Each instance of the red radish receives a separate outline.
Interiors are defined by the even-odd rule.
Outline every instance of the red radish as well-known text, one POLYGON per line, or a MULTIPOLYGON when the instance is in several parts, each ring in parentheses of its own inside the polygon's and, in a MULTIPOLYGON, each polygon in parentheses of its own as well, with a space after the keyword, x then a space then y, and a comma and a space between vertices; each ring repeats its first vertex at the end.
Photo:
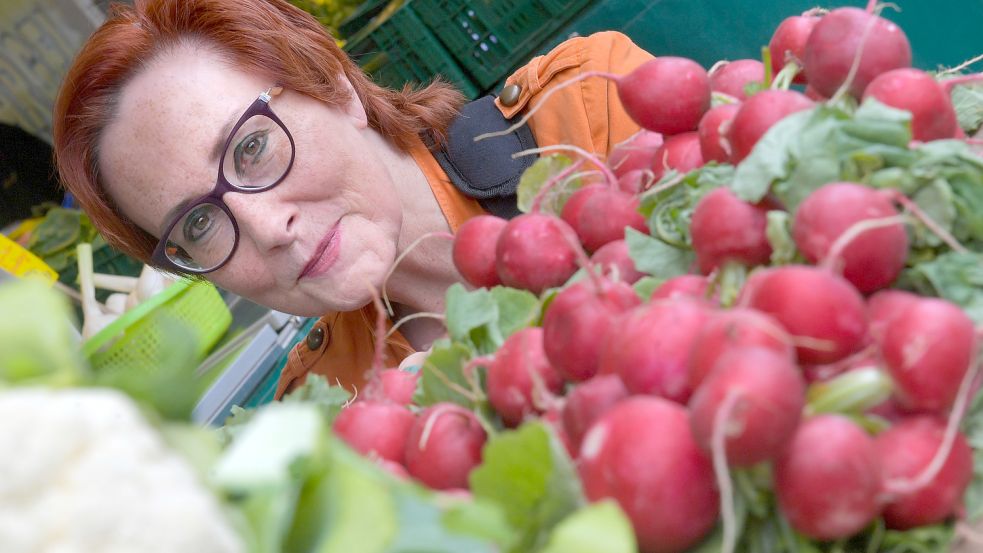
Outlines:
POLYGON ((852 285, 841 277, 821 268, 809 266, 791 265, 762 270, 751 275, 742 291, 741 305, 763 311, 773 316, 793 337, 799 362, 807 364, 823 364, 836 362, 859 350, 863 346, 868 328, 866 307, 862 297, 852 285))
POLYGON ((654 174, 649 167, 651 165, 646 165, 645 169, 636 169, 623 174, 619 178, 617 184, 617 190, 631 194, 639 194, 654 182, 653 180, 654 174))
POLYGON ((403 463, 404 453, 408 433, 415 420, 414 414, 402 405, 367 400, 354 402, 340 411, 333 424, 333 431, 353 448, 364 455, 373 455, 398 463, 403 463))
POLYGON ((597 419, 628 396, 628 392, 618 375, 600 375, 577 385, 568 393, 562 412, 562 418, 563 426, 575 450, 579 450, 583 437, 597 419))
POLYGON ((816 89, 811 86, 807 86, 804 91, 804 95, 808 98, 816 102, 826 102, 829 98, 819 93, 816 89))
POLYGON ((564 221, 572 228, 576 230, 579 218, 583 208, 584 203, 595 194, 607 190, 608 186, 601 184, 592 184, 581 188, 577 190, 566 200, 561 211, 560 217, 564 221))
MULTIPOLYGON (((946 457, 939 472, 924 486, 913 492, 894 495, 884 507, 883 517, 889 529, 905 530, 920 526, 940 523, 952 515, 961 507, 963 495, 973 476, 973 453, 964 435, 957 433, 952 448, 946 457)), ((883 477, 890 495, 890 480, 914 478, 928 466, 943 443, 943 438, 946 428, 945 423, 927 415, 907 418, 878 436, 876 440, 877 449, 883 469, 883 477)))
POLYGON ((502 231, 496 246, 496 268, 502 283, 510 287, 523 289, 539 294, 548 288, 563 285, 578 269, 575 247, 579 247, 579 241, 573 229, 560 218, 540 213, 527 213, 510 220, 502 231))
POLYGON ((754 59, 739 59, 716 66, 709 75, 709 79, 711 91, 726 94, 742 101, 747 98, 746 86, 752 83, 763 83, 765 79, 765 70, 762 62, 754 59))
POLYGON ((390 474, 402 480, 407 480, 411 477, 404 466, 398 463, 385 459, 379 458, 375 461, 377 465, 390 474))
POLYGON ((728 125, 740 108, 740 104, 724 104, 708 110, 699 123, 698 132, 702 158, 706 161, 716 161, 720 163, 727 163, 730 158, 730 144, 724 140, 724 134, 722 130, 722 125, 728 125))
POLYGON ((794 529, 807 536, 822 541, 845 538, 857 533, 878 516, 880 510, 879 497, 881 478, 881 467, 873 439, 847 418, 837 415, 820 415, 802 422, 790 443, 774 463, 774 483, 779 506, 794 529))
POLYGON ((601 267, 604 275, 609 278, 613 279, 616 272, 617 279, 628 284, 633 284, 639 280, 645 275, 637 270, 631 257, 627 242, 623 239, 610 242, 598 249, 591 257, 591 263, 601 267))
POLYGON ((396 404, 407 406, 412 404, 419 377, 418 373, 393 368, 380 371, 369 384, 366 390, 366 396, 375 400, 390 401, 396 404))
POLYGON ((719 509, 713 470, 710 460, 695 442, 690 431, 687 410, 683 407, 659 398, 636 397, 626 399, 604 414, 590 429, 582 443, 579 470, 587 498, 592 501, 614 498, 632 522, 641 553, 680 553, 699 543, 714 527, 719 509))
POLYGON ((496 255, 495 251, 498 238, 508 221, 499 217, 488 215, 479 215, 465 222, 459 229, 455 238, 452 253, 453 262, 458 271, 467 282, 477 287, 492 287, 501 283, 496 270, 496 255))
POLYGON ((546 355, 552 364, 568 381, 582 381, 593 377, 598 371, 599 357, 606 333, 618 316, 641 303, 640 299, 631 287, 623 282, 615 282, 599 277, 599 284, 593 280, 584 280, 573 284, 558 293, 549 306, 543 319, 544 345, 546 355))
POLYGON ((468 474, 481 462, 481 452, 487 436, 476 416, 471 412, 458 405, 449 403, 437 403, 423 411, 409 430, 406 440, 405 463, 410 474, 431 488, 442 489, 468 488, 468 474))
POLYGON ((608 158, 607 163, 616 176, 620 178, 635 170, 648 169, 652 164, 652 160, 657 150, 663 143, 663 136, 656 132, 642 130, 628 140, 615 146, 608 158))
POLYGON ((886 326, 881 344, 881 351, 887 367, 895 383, 895 393, 901 405, 910 409, 944 412, 950 408, 955 400, 962 380, 970 366, 976 345, 973 321, 957 306, 945 300, 934 298, 921 298, 905 305, 886 326))
POLYGON ((628 312, 612 324, 613 331, 607 334, 599 360, 600 374, 618 374, 627 388, 632 394, 654 394, 681 403, 687 402, 692 391, 689 385, 688 367, 690 352, 696 335, 709 318, 709 310, 702 302, 685 298, 655 301, 628 312))
POLYGON ((625 228, 630 227, 644 233, 648 232, 646 221, 639 211, 639 197, 611 188, 607 189, 594 193, 584 201, 574 229, 587 251, 593 252, 609 242, 625 239, 625 228))
POLYGON ((487 390, 490 403, 508 427, 517 427, 526 416, 543 412, 550 394, 558 394, 562 391, 563 380, 559 373, 550 365, 545 353, 543 343, 543 329, 539 327, 529 327, 520 330, 508 337, 495 355, 494 360, 487 369, 487 390))
POLYGON ((707 73, 700 65, 690 59, 668 56, 662 56, 649 61, 617 80, 618 96, 628 115, 642 127, 648 130, 666 135, 671 135, 695 130, 702 115, 710 106, 711 92, 707 73))
POLYGON ((709 452, 717 414, 729 396, 734 395, 734 407, 724 426, 726 461, 731 466, 749 466, 774 458, 791 439, 799 423, 805 403, 805 384, 790 355, 763 348, 733 348, 720 357, 717 365, 695 393, 689 403, 692 430, 697 442, 709 452))
POLYGON ((870 321, 870 335, 874 342, 881 343, 888 324, 909 305, 921 298, 914 293, 893 289, 885 289, 873 294, 867 301, 868 312, 870 321))
POLYGON ((772 69, 775 74, 781 71, 789 61, 795 61, 800 67, 800 71, 792 82, 803 85, 806 81, 805 75, 801 70, 803 62, 805 45, 811 32, 820 19, 817 15, 804 15, 788 17, 779 24, 770 40, 769 45, 772 69))
POLYGON ((790 362, 794 362, 795 352, 790 336, 774 318, 759 311, 739 307, 715 312, 699 331, 694 339, 689 365, 689 377, 691 388, 697 389, 718 363, 719 359, 730 350, 751 347, 765 348, 788 357, 790 362))
POLYGON ((953 104, 946 89, 929 74, 920 70, 908 68, 900 68, 882 73, 872 80, 863 93, 864 100, 872 97, 887 105, 910 112, 912 116, 911 126, 913 139, 924 142, 939 139, 954 138, 959 127, 953 104))
POLYGON ((799 92, 788 90, 766 90, 756 94, 742 103, 725 135, 732 148, 731 161, 736 164, 749 155, 757 141, 776 123, 790 114, 814 107, 814 102, 799 92))
POLYGON ((701 275, 691 275, 687 274, 674 277, 668 279, 656 288, 651 297, 652 300, 661 299, 671 299, 681 296, 699 300, 709 302, 708 294, 710 289, 710 283, 708 277, 701 275))
MULTIPOLYGON (((824 185, 810 194, 798 207, 793 221, 793 237, 797 247, 812 263, 827 259, 837 239, 860 222, 897 216, 898 212, 890 199, 876 189, 850 182, 837 182, 824 185)), ((862 293, 870 293, 890 285, 904 268, 909 246, 906 229, 900 220, 890 225, 871 228, 848 239, 847 244, 831 262, 842 268, 842 275, 862 293)))
POLYGON ((668 137, 654 156, 652 168, 655 181, 659 181, 667 170, 673 169, 681 173, 685 173, 702 166, 704 162, 700 148, 700 140, 697 132, 686 132, 677 135, 668 137))
POLYGON ((729 188, 721 187, 710 192, 697 203, 692 216, 690 227, 693 250, 696 254, 700 269, 704 274, 708 274, 728 261, 734 261, 750 266, 768 263, 772 252, 766 233, 768 208, 762 204, 750 204, 737 197, 729 188))
POLYGON ((868 84, 880 74, 893 69, 911 66, 912 54, 909 42, 903 31, 894 23, 858 8, 848 7, 833 10, 822 18, 815 26, 807 40, 803 56, 807 81, 820 93, 831 98, 847 80, 854 61, 860 52, 860 63, 847 89, 856 98, 860 98, 868 84))

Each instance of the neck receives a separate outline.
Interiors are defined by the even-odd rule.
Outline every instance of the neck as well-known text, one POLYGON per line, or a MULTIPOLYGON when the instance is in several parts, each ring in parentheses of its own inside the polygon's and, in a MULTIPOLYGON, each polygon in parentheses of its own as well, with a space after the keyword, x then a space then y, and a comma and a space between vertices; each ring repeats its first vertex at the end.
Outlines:
POLYGON ((452 242, 449 238, 427 235, 433 233, 451 233, 450 228, 423 172, 409 153, 401 151, 377 133, 373 133, 372 137, 383 157, 403 207, 403 222, 398 241, 398 256, 408 251, 390 276, 387 288, 389 299, 405 307, 404 312, 427 312, 442 313, 444 309, 444 299, 447 287, 462 280, 453 264, 451 253, 452 242))

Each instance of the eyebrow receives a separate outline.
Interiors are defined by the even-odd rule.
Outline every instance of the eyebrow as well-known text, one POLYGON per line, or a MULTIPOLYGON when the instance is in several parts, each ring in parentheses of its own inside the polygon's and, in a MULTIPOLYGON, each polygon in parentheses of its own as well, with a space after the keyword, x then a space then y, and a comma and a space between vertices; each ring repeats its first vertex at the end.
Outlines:
POLYGON ((183 199, 179 202, 166 213, 158 233, 163 241, 167 239, 164 233, 169 225, 175 220, 175 218, 201 197, 196 196, 183 199))
POLYGON ((215 162, 218 162, 223 152, 225 145, 234 126, 238 121, 242 114, 236 112, 232 112, 226 123, 219 131, 217 139, 211 151, 210 159, 215 162))

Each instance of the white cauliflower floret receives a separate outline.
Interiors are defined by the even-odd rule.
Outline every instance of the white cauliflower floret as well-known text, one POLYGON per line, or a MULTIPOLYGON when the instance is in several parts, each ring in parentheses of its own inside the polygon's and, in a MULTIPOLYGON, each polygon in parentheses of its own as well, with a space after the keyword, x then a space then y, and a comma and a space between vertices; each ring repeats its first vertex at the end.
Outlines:
POLYGON ((199 482, 198 477, 184 458, 169 450, 156 430, 149 425, 129 398, 112 390, 54 390, 21 388, 0 392, 0 553, 235 553, 245 550, 240 538, 227 521, 216 498, 199 482))

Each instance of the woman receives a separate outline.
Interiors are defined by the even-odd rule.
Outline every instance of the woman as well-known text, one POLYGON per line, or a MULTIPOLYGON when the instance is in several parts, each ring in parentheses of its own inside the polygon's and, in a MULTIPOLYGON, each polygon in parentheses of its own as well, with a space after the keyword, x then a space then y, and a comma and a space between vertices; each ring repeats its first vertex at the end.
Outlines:
MULTIPOLYGON (((292 352, 278 389, 278 396, 302 382, 311 371, 351 388, 361 386, 372 359, 374 315, 371 288, 380 289, 397 256, 418 238, 430 232, 455 231, 466 219, 484 212, 480 203, 458 191, 434 156, 465 99, 448 84, 436 82, 418 90, 390 91, 374 85, 312 17, 282 0, 137 0, 135 8, 119 7, 83 47, 64 83, 54 111, 55 151, 62 180, 110 243, 133 257, 171 272, 200 276, 253 301, 292 314, 322 317, 308 338, 292 352)), ((619 105, 613 83, 590 78, 553 96, 528 124, 537 145, 570 144, 604 155, 638 130, 619 105)), ((652 57, 621 34, 603 33, 567 41, 545 56, 536 58, 508 79, 508 96, 494 101, 505 118, 517 117, 548 89, 585 71, 600 70, 623 74, 652 57)), ((396 319, 417 312, 442 312, 445 289, 461 279, 452 263, 448 241, 424 240, 395 269, 387 284, 387 295, 396 303, 396 319)), ((425 350, 444 330, 431 320, 417 319, 402 326, 387 342, 387 363, 393 366, 412 352, 425 350)))

